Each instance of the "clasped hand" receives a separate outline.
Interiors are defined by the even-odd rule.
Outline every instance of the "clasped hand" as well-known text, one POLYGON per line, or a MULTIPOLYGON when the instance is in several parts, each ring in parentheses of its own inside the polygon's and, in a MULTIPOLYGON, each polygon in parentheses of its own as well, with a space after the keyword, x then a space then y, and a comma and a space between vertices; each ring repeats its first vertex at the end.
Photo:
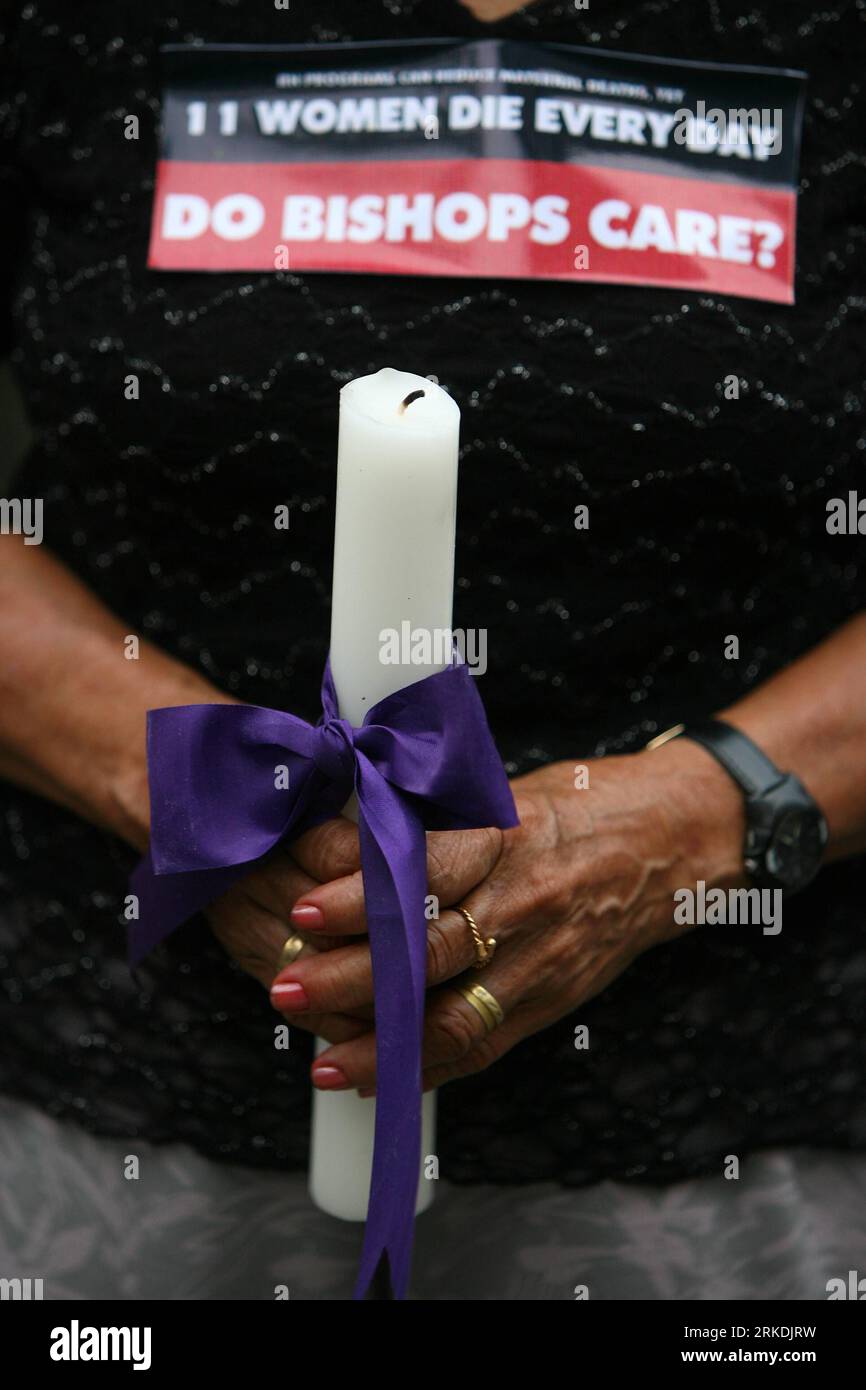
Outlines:
MULTIPOLYGON (((573 763, 555 763, 511 783, 521 823, 515 829, 441 832, 428 834, 428 891, 439 910, 427 923, 427 999, 422 1059, 425 1090, 487 1067, 524 1038, 566 1016, 602 990, 642 952, 684 930, 673 923, 673 892, 702 878, 715 883, 738 881, 741 872, 742 808, 735 786, 699 746, 679 740, 655 751, 590 761, 587 777, 576 779, 573 763), (453 986, 476 980, 495 996, 505 1020, 490 1032, 482 1017, 453 986), (477 972, 476 944, 458 905, 468 908, 484 936, 497 940, 493 961, 477 972)), ((280 847, 207 911, 216 935, 241 965, 270 989, 272 1003, 292 1024, 315 1033, 332 1044, 312 1064, 312 1080, 317 1087, 375 1093, 376 1065, 371 956, 367 940, 357 827, 342 816, 313 829, 287 848, 280 847), (312 947, 275 975, 281 948, 290 932, 301 934, 312 947)))

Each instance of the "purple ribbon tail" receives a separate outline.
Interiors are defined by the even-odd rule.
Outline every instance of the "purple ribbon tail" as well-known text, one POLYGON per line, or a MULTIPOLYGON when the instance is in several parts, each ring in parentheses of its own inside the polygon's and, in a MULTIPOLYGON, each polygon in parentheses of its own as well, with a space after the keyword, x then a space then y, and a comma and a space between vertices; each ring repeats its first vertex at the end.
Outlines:
POLYGON ((394 1297, 404 1298, 410 1274, 415 1209, 421 1162, 421 1053, 426 975, 426 834, 419 814, 361 757, 359 772, 359 829, 367 918, 373 968, 377 1055, 377 1092, 374 1148, 367 1222, 354 1298, 363 1299, 383 1254, 387 1254, 394 1297))

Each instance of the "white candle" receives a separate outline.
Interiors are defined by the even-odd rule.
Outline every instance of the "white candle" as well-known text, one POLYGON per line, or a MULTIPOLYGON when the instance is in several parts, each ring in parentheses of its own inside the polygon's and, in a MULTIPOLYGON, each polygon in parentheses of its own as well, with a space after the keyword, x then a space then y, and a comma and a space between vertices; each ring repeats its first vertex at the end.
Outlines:
MULTIPOLYGON (((423 631, 432 635, 450 630, 452 622, 459 409, 448 393, 427 378, 388 368, 350 383, 341 390, 330 663, 341 716, 360 726, 369 708, 386 696, 445 667, 449 660, 387 664, 381 660, 384 632, 423 631)), ((361 1100, 355 1092, 313 1092, 310 1192, 318 1207, 344 1220, 366 1219, 375 1123, 375 1100, 361 1100)), ((423 1097, 421 1164, 416 1212, 424 1210, 433 1199, 433 1183, 423 1177, 423 1159, 435 1151, 435 1094, 423 1097)), ((433 656, 442 655, 431 642, 433 656)))

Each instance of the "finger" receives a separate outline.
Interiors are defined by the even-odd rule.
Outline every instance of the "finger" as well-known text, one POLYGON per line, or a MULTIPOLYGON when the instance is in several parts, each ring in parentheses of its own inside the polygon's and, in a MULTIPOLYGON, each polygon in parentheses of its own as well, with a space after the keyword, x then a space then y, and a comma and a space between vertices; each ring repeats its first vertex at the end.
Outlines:
POLYGON ((427 837, 427 862, 429 891, 438 898, 440 906, 451 906, 459 901, 493 872, 502 851, 503 838, 501 830, 492 827, 457 831, 430 832, 427 837))
MULTIPOLYGON (((511 894, 517 905, 504 893, 498 879, 504 875, 494 872, 465 900, 484 939, 492 935, 497 943, 495 960, 478 977, 473 971, 465 980, 484 983, 507 1013, 526 995, 526 964, 522 953, 511 948, 502 953, 499 944, 520 936, 520 893, 511 894)), ((466 1055, 473 1043, 484 1036, 485 1026, 481 1016, 455 991, 446 986, 430 996, 425 1021, 423 1068, 456 1064, 466 1055)), ((375 1086, 376 1064, 374 1034, 320 1054, 313 1068, 314 1085, 318 1068, 332 1068, 328 1082, 330 1088, 375 1086)), ((473 941, 463 915, 455 914, 463 923, 467 941, 473 941)))
MULTIPOLYGON (((245 971, 269 989, 280 970, 280 957, 288 939, 293 934, 284 922, 252 900, 245 891, 246 879, 243 884, 236 885, 208 908, 206 914, 214 934, 227 952, 245 971)), ((361 1018, 361 1027, 340 1034, 339 1041, 370 1028, 371 1010, 369 1016, 361 1018)), ((317 949, 308 943, 297 961, 313 955, 317 949)), ((305 1026, 316 1032, 315 1025, 308 1021, 305 1026)))
POLYGON ((452 1080, 478 1073, 506 1054, 516 1044, 544 1025, 540 1023, 533 1024, 530 1020, 529 1010, 519 1004, 511 1016, 507 1017, 504 1023, 487 1033, 456 1061, 436 1064, 422 1071, 422 1089, 424 1093, 437 1088, 452 1080))
POLYGON ((299 1028, 304 1031, 333 1044, 348 1042, 361 1036, 372 1029, 371 1022, 335 1013, 333 1014, 311 1014, 284 1020, 290 1028, 299 1028))
MULTIPOLYGON (((458 1061, 433 1066, 422 1072, 422 1093, 437 1089, 449 1081, 480 1072, 502 1057, 515 1045, 543 1025, 543 1023, 531 1023, 527 1010, 519 1004, 513 1014, 501 1025, 478 1040, 458 1061)), ((361 1087, 357 1093, 363 1098, 371 1098, 376 1096, 376 1087, 361 1087)))
MULTIPOLYGON (((208 908, 206 915, 217 939, 242 968, 266 987, 270 987, 279 966, 279 959, 288 936, 286 925, 249 898, 241 885, 237 885, 208 908)), ((372 1028, 370 1019, 353 1018, 338 1012, 309 1013, 302 1019, 292 1018, 291 1024, 316 1035, 333 1044, 346 1042, 359 1037, 372 1028)), ((312 954, 315 949, 308 945, 304 949, 312 954)))
POLYGON ((421 1072, 426 1072, 441 1066, 459 1066, 467 1063, 470 1056, 476 1049, 496 1055, 496 1034, 504 1030, 518 1008, 522 992, 519 976, 503 961, 498 968, 495 964, 481 972, 473 971, 460 978, 455 984, 442 987, 432 994, 426 1012, 421 1072), (478 988, 484 992, 474 1005, 459 988, 478 988), (501 1022, 492 1021, 489 1009, 498 1005, 504 1017, 501 1022), (495 1001, 492 1006, 485 1002, 485 996, 495 1001))
POLYGON ((297 898, 317 886, 316 881, 296 864, 284 846, 280 846, 244 878, 241 886, 248 896, 264 909, 281 919, 285 923, 286 936, 294 932, 304 935, 309 933, 318 951, 325 951, 344 944, 344 937, 329 934, 324 930, 325 924, 321 914, 316 907, 302 907, 296 911, 297 898))
MULTIPOLYGON (((460 1065, 476 1045, 485 1041, 491 1031, 481 1013, 466 1000, 452 984, 441 988, 430 996, 426 1013, 422 1055, 422 1070, 460 1065)), ((335 1045, 324 1051, 312 1064, 311 1074, 314 1085, 319 1085, 316 1072, 323 1071, 328 1089, 367 1088, 376 1086, 376 1040, 374 1032, 348 1042, 335 1045), (336 1073, 343 1079, 339 1085, 333 1080, 336 1073)), ((495 975, 496 963, 484 974, 484 988, 494 995, 508 1019, 510 1010, 517 1007, 521 987, 511 970, 501 970, 495 975)), ((481 978, 475 971, 461 979, 461 983, 471 984, 482 983, 481 978)))
MULTIPOLYGON (((356 1012, 373 1005, 374 991, 371 952, 366 942, 343 946, 325 953, 304 953, 280 971, 273 983, 271 994, 275 1007, 291 1013, 314 1011, 356 1012)), ((427 986, 441 983, 461 974, 476 963, 476 948, 469 928, 461 913, 444 912, 439 922, 431 921, 427 928, 427 986)))
POLYGON ((360 850, 357 825, 343 816, 328 820, 308 831, 291 843, 291 855, 298 865, 315 880, 321 883, 353 874, 360 869, 360 850))
POLYGON ((280 953, 290 933, 285 922, 253 901, 244 891, 242 885, 236 885, 207 908, 206 916, 218 940, 243 970, 268 988, 279 968, 280 953))
POLYGON ((287 935, 293 926, 296 930, 319 931, 324 924, 313 913, 305 920, 295 920, 292 914, 298 899, 318 886, 318 882, 297 864, 284 846, 280 846, 262 861, 243 879, 241 886, 248 896, 266 910, 283 921, 287 935))
MULTIPOLYGON (((501 853, 502 835, 498 829, 484 829, 430 833, 427 837, 428 894, 435 899, 433 909, 439 912, 462 900, 493 871, 501 853)), ((313 883, 298 902, 291 921, 300 928, 317 919, 307 916, 309 909, 316 908, 322 916, 321 929, 334 934, 358 934, 367 931, 362 877, 359 870, 349 875, 335 878, 330 882, 313 883)))

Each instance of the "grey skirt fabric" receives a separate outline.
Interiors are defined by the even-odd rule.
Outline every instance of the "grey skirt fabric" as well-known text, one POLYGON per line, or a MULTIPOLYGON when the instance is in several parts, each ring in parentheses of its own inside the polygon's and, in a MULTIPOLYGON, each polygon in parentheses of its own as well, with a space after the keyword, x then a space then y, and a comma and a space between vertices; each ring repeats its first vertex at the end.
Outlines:
MULTIPOLYGON (((577 1190, 540 1182, 522 1187, 440 1185, 433 1208, 418 1222, 412 1299, 437 1301, 532 1300, 825 1300, 828 1280, 866 1266, 866 1158, 860 1155, 771 1150, 750 1158, 736 1181, 719 1176, 659 1187, 608 1182, 577 1190)), ((47 1300, 258 1300, 262 1299, 339 1300, 351 1297, 362 1228, 326 1217, 311 1206, 303 1177, 215 1164, 182 1145, 160 1147, 100 1139, 20 1102, 1 1099, 0 1112, 0 1278, 40 1279, 47 1300)))

